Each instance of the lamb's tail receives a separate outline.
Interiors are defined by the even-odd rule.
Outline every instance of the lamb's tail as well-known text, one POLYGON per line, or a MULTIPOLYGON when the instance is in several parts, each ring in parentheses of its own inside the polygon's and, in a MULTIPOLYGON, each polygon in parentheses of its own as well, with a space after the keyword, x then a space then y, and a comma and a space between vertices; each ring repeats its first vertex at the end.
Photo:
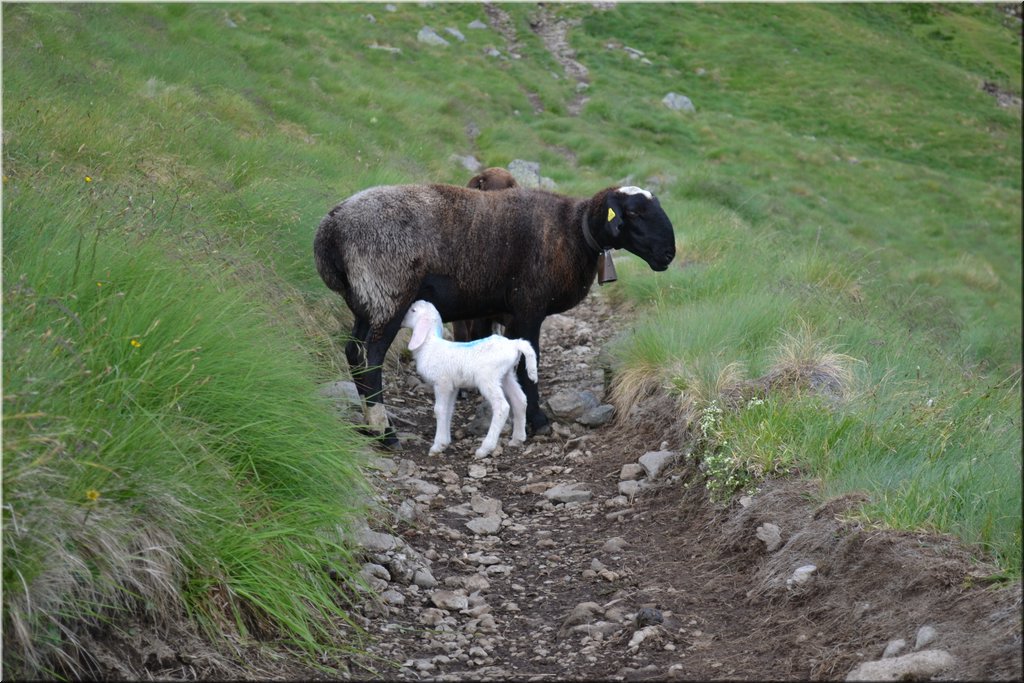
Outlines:
POLYGON ((528 377, 534 382, 538 382, 537 358, 536 354, 528 340, 516 340, 516 346, 522 355, 526 360, 526 366, 528 377))

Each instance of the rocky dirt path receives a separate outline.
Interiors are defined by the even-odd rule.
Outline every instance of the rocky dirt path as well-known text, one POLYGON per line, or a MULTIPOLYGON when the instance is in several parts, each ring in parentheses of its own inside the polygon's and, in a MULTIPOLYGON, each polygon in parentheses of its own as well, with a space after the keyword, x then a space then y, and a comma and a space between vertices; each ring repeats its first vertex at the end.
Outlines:
MULTIPOLYGON (((404 452, 379 459, 381 492, 391 516, 358 533, 365 554, 364 574, 380 597, 363 599, 360 622, 370 637, 367 655, 349 663, 353 679, 444 680, 838 679, 889 651, 889 673, 866 671, 869 679, 910 670, 910 677, 959 680, 1021 678, 1020 586, 986 588, 987 571, 948 539, 868 530, 845 515, 857 496, 821 502, 810 483, 780 482, 723 510, 708 503, 697 474, 663 437, 668 427, 583 426, 570 417, 556 422, 553 433, 478 461, 472 454, 481 438, 468 432, 477 399, 460 400, 454 424, 456 441, 443 455, 426 454, 433 434, 432 394, 415 376, 411 361, 389 375, 389 401, 406 437, 404 452)), ((604 392, 599 354, 611 334, 627 327, 594 292, 579 308, 545 322, 541 358, 542 397, 604 392)))

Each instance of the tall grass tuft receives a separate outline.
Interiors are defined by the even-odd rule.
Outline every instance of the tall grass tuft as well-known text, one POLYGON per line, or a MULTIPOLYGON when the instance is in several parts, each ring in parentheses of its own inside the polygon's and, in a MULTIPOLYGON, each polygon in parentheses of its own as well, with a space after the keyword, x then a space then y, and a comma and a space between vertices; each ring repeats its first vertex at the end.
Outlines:
POLYGON ((76 635, 84 625, 114 624, 126 614, 159 623, 191 613, 216 638, 256 634, 288 640, 311 651, 331 645, 330 619, 346 619, 336 586, 322 569, 326 564, 352 576, 355 564, 337 532, 365 510, 368 493, 359 470, 362 439, 337 419, 314 391, 315 368, 296 328, 280 324, 282 312, 266 310, 258 287, 212 261, 176 261, 166 240, 123 233, 118 215, 96 210, 85 187, 22 187, 5 193, 4 392, 4 651, 8 673, 23 677, 89 675, 87 653, 81 652, 76 635))

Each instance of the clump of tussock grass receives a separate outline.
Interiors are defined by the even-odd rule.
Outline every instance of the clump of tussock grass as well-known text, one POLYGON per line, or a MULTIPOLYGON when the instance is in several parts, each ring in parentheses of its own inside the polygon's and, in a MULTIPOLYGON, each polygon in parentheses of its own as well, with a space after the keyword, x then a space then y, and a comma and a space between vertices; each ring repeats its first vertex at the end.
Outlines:
POLYGON ((757 381, 766 395, 777 392, 797 392, 808 391, 842 400, 849 395, 854 385, 854 367, 859 362, 856 358, 836 351, 829 346, 829 340, 818 336, 806 322, 802 322, 796 332, 783 331, 783 337, 776 347, 770 370, 757 381))

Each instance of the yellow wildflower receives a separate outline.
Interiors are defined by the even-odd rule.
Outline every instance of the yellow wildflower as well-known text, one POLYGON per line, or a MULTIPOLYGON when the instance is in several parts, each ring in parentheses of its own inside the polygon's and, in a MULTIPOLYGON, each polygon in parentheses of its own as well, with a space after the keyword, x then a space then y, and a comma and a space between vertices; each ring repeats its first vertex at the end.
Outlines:
POLYGON ((135 339, 132 339, 130 342, 131 346, 137 348, 141 347, 142 343, 135 339))
POLYGON ((95 489, 88 489, 85 493, 86 498, 90 501, 93 502, 97 501, 101 495, 99 491, 95 489))
POLYGON ((87 176, 84 177, 85 182, 87 183, 91 183, 92 181, 92 177, 87 175, 87 176))

